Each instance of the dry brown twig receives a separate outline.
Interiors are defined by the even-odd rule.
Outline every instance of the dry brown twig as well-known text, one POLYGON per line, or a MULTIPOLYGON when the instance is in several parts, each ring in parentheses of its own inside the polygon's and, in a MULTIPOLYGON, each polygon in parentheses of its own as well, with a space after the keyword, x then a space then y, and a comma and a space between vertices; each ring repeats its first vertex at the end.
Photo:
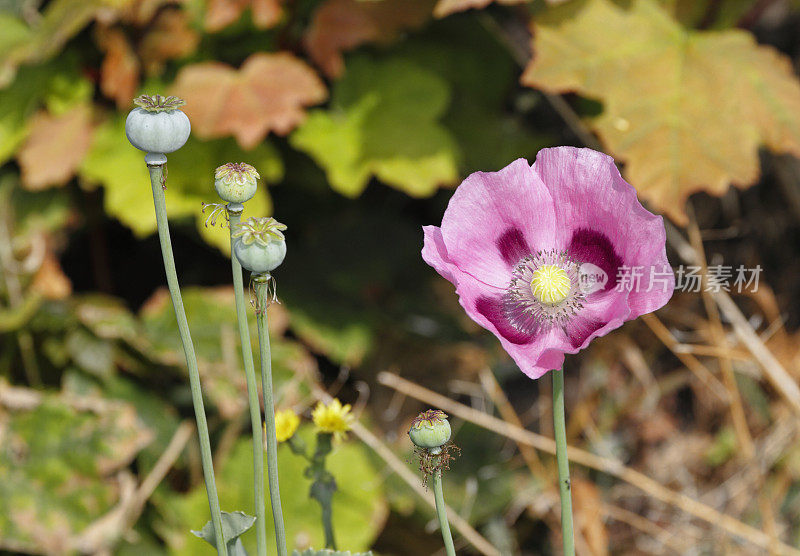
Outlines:
POLYGON ((643 532, 673 551, 677 554, 685 554, 691 547, 691 542, 683 538, 678 539, 669 531, 661 527, 647 518, 623 508, 607 503, 603 503, 602 510, 604 515, 611 519, 627 524, 643 532))
MULTIPOLYGON (((497 381, 490 369, 486 368, 480 372, 479 376, 482 387, 496 406, 504 420, 524 429, 522 422, 497 381)), ((517 443, 516 444, 532 475, 541 477, 543 481, 548 482, 553 476, 552 470, 548 470, 541 461, 535 449, 529 445, 517 443)), ((555 487, 553 490, 555 494, 555 487)))
POLYGON ((750 467, 750 477, 756 490, 763 521, 767 532, 773 540, 770 550, 774 552, 778 537, 777 528, 771 503, 763 487, 764 478, 755 459, 755 449, 738 386, 736 380, 731 359, 727 354, 729 347, 718 309, 712 298, 708 285, 708 271, 707 260, 699 228, 691 204, 687 203, 690 222, 688 229, 691 243, 701 267, 701 283, 703 303, 710 322, 711 338, 720 350, 722 355, 718 359, 728 393, 732 420, 738 443, 742 450, 742 455, 746 465, 750 467))
MULTIPOLYGON (((789 403, 796 413, 800 415, 800 388, 782 365, 766 346, 760 337, 750 325, 746 318, 727 292, 720 291, 710 293, 721 312, 731 324, 738 338, 758 362, 764 371, 764 375, 773 386, 789 403)), ((665 221, 667 233, 667 239, 683 261, 692 264, 699 264, 699 256, 694 248, 684 239, 682 235, 669 221, 665 221)))
MULTIPOLYGON (((522 422, 489 368, 483 368, 479 375, 481 386, 497 408, 505 420, 523 428, 522 422)), ((548 489, 555 499, 557 495, 555 479, 550 480, 554 475, 553 470, 548 470, 539 458, 534 447, 518 442, 514 442, 522 455, 531 474, 535 477, 539 476, 545 485, 550 485, 548 489)), ((581 528, 579 527, 574 531, 576 547, 586 547, 587 543, 582 534, 581 528)), ((555 534, 560 535, 560 521, 552 525, 551 529, 555 534)), ((590 553, 587 547, 582 553, 590 553)))
POLYGON ((719 357, 726 356, 733 360, 749 362, 753 359, 751 353, 734 348, 730 348, 723 351, 718 346, 697 344, 680 343, 675 346, 675 350, 680 353, 689 354, 697 356, 719 357))
MULTIPOLYGON (((800 556, 800 550, 781 542, 774 544, 771 536, 761 531, 688 496, 670 489, 641 473, 615 460, 599 456, 575 446, 569 446, 568 452, 569 458, 572 462, 600 471, 624 481, 638 488, 658 501, 671 505, 693 516, 743 539, 763 549, 775 548, 781 554, 800 556)), ((521 443, 527 444, 547 453, 555 454, 556 449, 554 440, 513 425, 493 416, 456 402, 444 396, 390 373, 383 372, 378 375, 378 380, 381 384, 402 392, 408 396, 440 408, 448 413, 521 443)))
MULTIPOLYGON (((357 436, 368 446, 405 482, 431 507, 435 509, 435 501, 432 493, 424 488, 419 477, 413 473, 405 463, 397 457, 391 449, 359 422, 355 421, 352 425, 352 432, 357 436)), ((448 504, 447 513, 451 525, 474 547, 485 556, 500 556, 500 552, 496 549, 448 504)), ((314 396, 325 403, 330 403, 333 397, 325 391, 316 386, 312 386, 314 396)))
POLYGON ((729 402, 729 396, 726 388, 713 374, 709 369, 692 354, 683 352, 678 349, 679 343, 669 330, 654 313, 642 315, 641 319, 659 339, 698 379, 703 384, 721 400, 727 405, 729 402))

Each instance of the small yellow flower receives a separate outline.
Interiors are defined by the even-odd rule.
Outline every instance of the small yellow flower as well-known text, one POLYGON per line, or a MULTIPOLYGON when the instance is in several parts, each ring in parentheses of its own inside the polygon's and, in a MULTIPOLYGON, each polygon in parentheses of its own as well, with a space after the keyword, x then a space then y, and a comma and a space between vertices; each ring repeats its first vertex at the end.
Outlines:
POLYGON ((342 439, 346 436, 346 432, 350 430, 353 419, 353 417, 350 413, 351 407, 349 404, 342 406, 341 402, 337 399, 333 399, 333 401, 327 406, 320 401, 312 412, 313 421, 319 431, 334 434, 335 439, 342 439))
POLYGON ((284 442, 290 439, 294 435, 298 428, 300 423, 300 418, 295 412, 290 409, 278 411, 275 414, 276 438, 278 442, 284 442))

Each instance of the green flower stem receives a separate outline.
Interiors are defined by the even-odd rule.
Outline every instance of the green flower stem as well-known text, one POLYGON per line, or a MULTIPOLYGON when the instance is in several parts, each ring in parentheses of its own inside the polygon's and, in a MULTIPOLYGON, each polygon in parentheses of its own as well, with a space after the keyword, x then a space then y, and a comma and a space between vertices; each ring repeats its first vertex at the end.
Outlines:
POLYGON ((574 543, 572 506, 571 497, 571 488, 569 476, 569 463, 567 455, 564 390, 564 381, 563 370, 552 370, 553 380, 553 405, 554 425, 559 482, 561 505, 561 515, 564 556, 574 556, 575 552, 574 543))
POLYGON ((198 367, 190 332, 184 309, 176 272, 169 231, 163 182, 166 159, 164 155, 147 155, 156 159, 155 163, 148 160, 148 165, 154 201, 158 232, 169 291, 172 301, 187 364, 200 445, 203 472, 215 534, 216 546, 219 555, 227 556, 227 547, 223 538, 221 516, 215 481, 207 421, 205 414, 198 367))
POLYGON ((267 319, 267 309, 269 301, 269 275, 253 275, 255 284, 257 325, 259 342, 262 385, 263 394, 267 444, 266 448, 269 488, 276 538, 277 549, 279 556, 287 556, 286 537, 281 506, 277 459, 277 444, 274 411, 270 346, 267 319))
POLYGON ((258 556, 267 556, 266 517, 264 494, 264 453, 262 437, 262 427, 261 412, 252 352, 250 334, 247 318, 247 311, 244 295, 242 268, 233 252, 234 239, 232 235, 236 226, 240 221, 243 208, 241 204, 231 202, 226 208, 229 220, 231 237, 231 259, 236 310, 247 388, 252 434, 253 465, 255 493, 255 504, 257 544, 258 556))
POLYGON ((325 467, 327 456, 332 452, 333 434, 325 432, 318 432, 316 448, 307 471, 313 478, 310 493, 311 498, 317 500, 321 507, 321 517, 323 526, 325 542, 325 549, 337 550, 334 533, 332 511, 332 498, 338 487, 334 477, 325 467))
POLYGON ((325 545, 326 549, 336 550, 337 549, 332 521, 332 508, 331 504, 325 504, 322 508, 322 520, 324 531, 325 545))
POLYGON ((447 516, 447 512, 443 494, 442 483, 442 473, 441 469, 437 469, 433 475, 433 487, 435 498, 435 502, 439 523, 445 546, 447 556, 454 556, 456 554, 447 516))

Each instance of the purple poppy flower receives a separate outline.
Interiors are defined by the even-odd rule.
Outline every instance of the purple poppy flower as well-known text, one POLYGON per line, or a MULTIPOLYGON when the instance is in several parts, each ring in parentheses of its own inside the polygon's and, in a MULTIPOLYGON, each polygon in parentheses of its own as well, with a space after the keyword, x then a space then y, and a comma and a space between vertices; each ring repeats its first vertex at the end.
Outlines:
POLYGON ((621 177, 611 157, 589 149, 560 147, 540 150, 532 168, 525 159, 519 159, 497 172, 478 172, 469 176, 454 193, 445 212, 441 227, 425 226, 422 258, 455 286, 462 306, 473 320, 496 335, 523 372, 534 379, 563 365, 564 353, 577 353, 594 339, 639 316, 662 307, 672 296, 675 281, 665 251, 665 230, 661 216, 650 213, 639 203, 634 188, 621 177))

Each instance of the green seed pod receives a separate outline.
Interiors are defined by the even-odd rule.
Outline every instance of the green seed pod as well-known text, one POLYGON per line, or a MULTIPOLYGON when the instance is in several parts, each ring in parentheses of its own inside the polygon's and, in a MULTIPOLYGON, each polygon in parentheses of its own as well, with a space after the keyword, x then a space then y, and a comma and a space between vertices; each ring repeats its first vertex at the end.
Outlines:
POLYGON ((233 246, 234 254, 243 268, 255 273, 268 273, 278 267, 284 259, 286 254, 286 244, 282 231, 287 227, 271 217, 265 217, 261 218, 251 217, 237 227, 233 234, 236 239, 233 246))
POLYGON ((184 145, 190 135, 191 127, 188 117, 178 108, 186 102, 174 96, 164 97, 160 95, 142 95, 133 101, 138 106, 128 114, 126 121, 126 136, 133 146, 148 153, 170 153, 176 151, 184 145))
POLYGON ((450 440, 451 434, 451 429, 447 416, 443 411, 430 409, 420 414, 413 420, 412 425, 408 433, 411 440, 416 446, 438 453, 445 444, 450 440))
POLYGON ((215 172, 215 189, 220 197, 224 200, 230 203, 244 203, 253 197, 257 190, 257 180, 261 177, 254 167, 245 163, 227 163, 217 168, 215 172))

